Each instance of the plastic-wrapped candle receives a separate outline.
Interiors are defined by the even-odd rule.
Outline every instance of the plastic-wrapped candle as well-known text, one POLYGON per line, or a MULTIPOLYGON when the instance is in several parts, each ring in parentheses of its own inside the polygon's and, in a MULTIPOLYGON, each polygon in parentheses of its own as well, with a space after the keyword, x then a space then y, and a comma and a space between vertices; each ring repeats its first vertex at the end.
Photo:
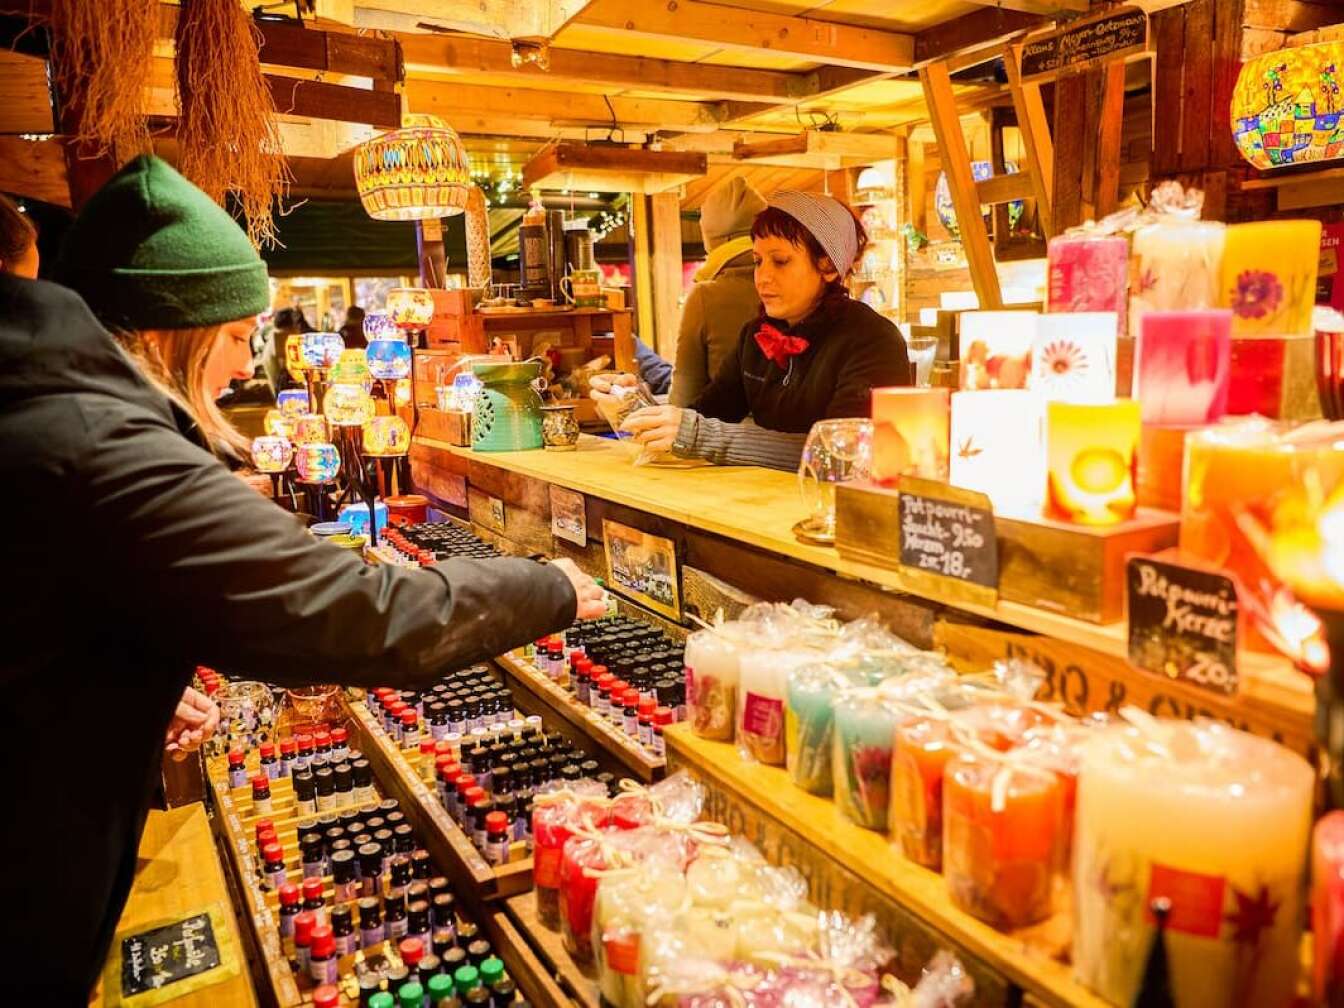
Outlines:
POLYGON ((403 339, 379 339, 370 341, 367 348, 367 359, 369 370, 373 377, 386 380, 407 378, 411 374, 412 355, 410 346, 403 339))
POLYGON ((1047 296, 1049 312, 1116 312, 1119 332, 1126 331, 1129 263, 1129 243, 1126 238, 1117 236, 1070 235, 1054 237, 1048 243, 1047 255, 1048 259, 1047 296))
POLYGON ((1145 424, 1193 425, 1216 421, 1226 413, 1231 369, 1231 312, 1223 308, 1185 311, 1148 311, 1142 316, 1135 351, 1135 395, 1142 405, 1142 419, 1145 424))
POLYGON ((910 860, 934 870, 940 870, 942 865, 943 823, 943 778, 946 765, 961 750, 947 721, 921 718, 897 726, 894 737, 889 824, 893 839, 910 860))
POLYGON ((293 447, 287 437, 263 436, 253 439, 251 446, 251 453, 254 464, 259 472, 268 473, 282 473, 289 467, 294 455, 293 447))
POLYGON ((740 671, 739 658, 741 644, 727 627, 695 632, 687 640, 684 658, 688 714, 693 732, 704 738, 721 741, 731 741, 733 737, 737 694, 740 671))
POLYGON ((304 389, 282 389, 276 395, 277 406, 282 416, 291 419, 295 419, 310 412, 310 404, 308 392, 304 389))
POLYGON ((376 406, 370 394, 360 384, 336 384, 329 386, 323 402, 323 412, 333 426, 342 427, 359 427, 369 422, 375 415, 376 406))
POLYGON ((1086 742, 1079 780, 1074 874, 1075 900, 1073 959, 1080 980, 1112 1004, 1129 1005, 1138 991, 1155 930, 1150 907, 1158 897, 1171 901, 1165 925, 1165 956, 1176 1008, 1283 1008, 1293 1002, 1299 967, 1303 876, 1311 822, 1313 771, 1303 759, 1273 742, 1212 722, 1159 721, 1135 714, 1142 727, 1105 728, 1086 742))
POLYGON ((340 455, 335 445, 327 443, 311 443, 298 446, 294 457, 300 482, 310 484, 322 484, 335 480, 340 468, 340 455))
POLYGON ((851 821, 867 829, 886 831, 889 810, 892 749, 894 730, 901 716, 896 706, 877 688, 859 688, 843 692, 834 701, 833 783, 836 804, 851 821))
POLYGON ((796 668, 788 677, 785 714, 786 736, 786 762, 792 781, 806 792, 829 796, 832 792, 833 699, 838 687, 838 678, 834 669, 827 664, 796 668))
POLYGON ((768 765, 782 766, 786 761, 784 705, 788 674, 801 665, 815 661, 822 656, 818 652, 801 648, 779 649, 752 648, 744 652, 740 660, 740 679, 737 733, 739 749, 745 759, 753 759, 768 765))
POLYGON ((655 859, 631 873, 615 875, 603 880, 598 889, 594 909, 594 937, 593 944, 599 987, 603 1002, 616 1008, 644 1008, 646 995, 639 966, 642 933, 651 924, 660 922, 675 912, 686 897, 686 882, 677 867, 655 859))
POLYGON ((1114 312, 1078 312, 1043 315, 1039 317, 1036 337, 1032 352, 1032 370, 1028 386, 1049 401, 1093 403, 1110 401, 1115 395, 1116 375, 1117 318, 1114 312))
POLYGON ((344 341, 339 333, 329 332, 310 332, 301 334, 299 339, 300 355, 304 369, 326 370, 335 365, 345 348, 344 341))
POLYGON ((390 415, 386 416, 375 416, 364 425, 362 435, 364 453, 371 457, 397 457, 406 455, 409 449, 410 431, 406 421, 399 416, 390 415))

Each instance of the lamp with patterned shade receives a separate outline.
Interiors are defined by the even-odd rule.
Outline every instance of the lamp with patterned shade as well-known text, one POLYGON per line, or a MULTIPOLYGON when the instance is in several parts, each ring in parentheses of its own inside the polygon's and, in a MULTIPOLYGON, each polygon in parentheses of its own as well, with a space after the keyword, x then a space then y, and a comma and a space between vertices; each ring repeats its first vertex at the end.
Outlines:
POLYGON ((381 135, 359 146, 354 154, 354 172, 357 189, 366 212, 374 219, 400 221, 439 218, 463 213, 472 184, 466 151, 456 132, 436 116, 413 114, 404 117, 402 128, 381 135))
POLYGON ((1264 169, 1344 158, 1344 41, 1331 41, 1267 52, 1248 60, 1242 67, 1232 96, 1230 115, 1234 139, 1242 156, 1255 167, 1264 169))

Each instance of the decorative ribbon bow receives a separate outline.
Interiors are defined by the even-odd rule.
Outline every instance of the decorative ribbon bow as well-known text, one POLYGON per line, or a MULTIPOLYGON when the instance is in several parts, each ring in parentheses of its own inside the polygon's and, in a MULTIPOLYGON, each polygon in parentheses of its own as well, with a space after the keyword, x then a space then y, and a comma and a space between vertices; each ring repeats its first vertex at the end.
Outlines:
POLYGON ((780 368, 785 368, 790 357, 803 353, 810 345, 808 339, 783 333, 768 323, 762 323, 755 335, 755 340, 766 357, 780 368))

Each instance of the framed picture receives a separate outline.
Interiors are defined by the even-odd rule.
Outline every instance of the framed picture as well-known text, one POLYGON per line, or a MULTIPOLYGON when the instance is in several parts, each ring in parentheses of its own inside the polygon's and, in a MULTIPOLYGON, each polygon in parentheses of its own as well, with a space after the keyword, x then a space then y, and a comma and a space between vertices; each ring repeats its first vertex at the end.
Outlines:
POLYGON ((604 519, 603 524, 608 586, 671 620, 680 621, 681 607, 675 546, 672 540, 647 533, 604 519))

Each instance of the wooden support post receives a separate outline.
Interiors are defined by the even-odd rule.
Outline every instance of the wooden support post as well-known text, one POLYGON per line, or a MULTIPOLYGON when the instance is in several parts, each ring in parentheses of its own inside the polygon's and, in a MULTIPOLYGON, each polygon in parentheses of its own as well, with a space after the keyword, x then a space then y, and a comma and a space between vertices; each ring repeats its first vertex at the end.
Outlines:
POLYGON ((906 160, 907 219, 919 232, 924 233, 926 229, 925 205, 926 201, 925 157, 925 145, 922 141, 908 140, 906 160))
POLYGON ((656 326, 654 305, 650 240, 651 220, 647 196, 631 192, 629 196, 630 206, 629 229, 632 248, 632 275, 636 317, 636 335, 647 344, 652 343, 656 326))
POLYGON ((1176 7, 1156 13, 1152 18, 1151 33, 1156 54, 1153 67, 1153 104, 1154 114, 1152 151, 1150 161, 1150 179, 1154 182, 1180 171, 1180 139, 1182 135, 1183 75, 1185 56, 1185 7, 1176 7))
POLYGON ((441 221, 436 218, 416 221, 416 235, 421 287, 443 289, 446 285, 446 260, 441 221))
POLYGON ((1022 84, 1020 70, 1021 46, 1011 46, 1006 53, 1004 62, 1011 94, 1023 143, 1026 163, 1023 168, 1031 177, 1037 208, 1038 224, 1043 234, 1049 239, 1055 232, 1053 224, 1054 158, 1054 146, 1039 84, 1022 84))
POLYGON ((668 360, 675 360, 682 289, 682 242, 679 192, 675 190, 656 194, 650 198, 651 212, 652 270, 655 324, 652 345, 661 356, 668 360))
POLYGON ((1054 173, 1052 223, 1056 234, 1083 222, 1083 169, 1085 148, 1089 142, 1086 131, 1087 80, 1085 75, 1075 74, 1062 77, 1055 83, 1055 102, 1053 135, 1056 143, 1054 173))
MULTIPOLYGON (((986 113, 988 125, 990 148, 990 160, 993 176, 1007 177, 1003 130, 1007 124, 1007 109, 991 108, 986 113)), ((1009 205, 1005 203, 994 203, 991 210, 993 225, 993 247, 996 253, 1000 252, 1009 240, 1011 231, 1009 205)))
MULTIPOLYGON (((1201 171, 1210 165, 1214 110, 1212 105, 1214 82, 1213 54, 1214 0, 1193 0, 1182 8, 1185 19, 1184 40, 1184 62, 1181 87, 1182 97, 1180 151, 1179 165, 1182 172, 1201 171)), ((1228 115, 1226 107, 1220 114, 1228 115)))
POLYGON ((1122 61, 1116 61, 1104 67, 1102 91, 1095 199, 1095 216, 1100 219, 1115 211, 1119 202, 1119 182, 1124 111, 1126 66, 1122 61))
POLYGON ((948 181, 972 280, 982 310, 996 310, 1002 308, 1002 295, 992 250, 981 212, 965 138, 962 132, 947 64, 939 62, 919 70, 920 77, 948 181))

